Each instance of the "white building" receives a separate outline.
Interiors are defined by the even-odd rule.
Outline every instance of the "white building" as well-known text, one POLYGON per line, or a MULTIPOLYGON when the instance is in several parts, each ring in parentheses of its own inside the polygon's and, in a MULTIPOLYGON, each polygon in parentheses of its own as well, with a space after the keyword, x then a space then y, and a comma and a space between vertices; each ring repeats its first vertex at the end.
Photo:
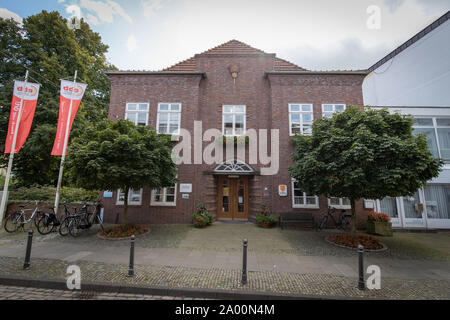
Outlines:
POLYGON ((439 177, 429 182, 425 188, 418 190, 414 197, 388 198, 376 201, 376 211, 390 214, 394 227, 405 228, 450 228, 450 11, 418 33, 385 57, 369 68, 369 73, 363 83, 363 96, 365 105, 388 108, 392 112, 412 115, 417 119, 414 131, 425 133, 428 138, 428 144, 434 156, 444 159, 446 163, 439 177))

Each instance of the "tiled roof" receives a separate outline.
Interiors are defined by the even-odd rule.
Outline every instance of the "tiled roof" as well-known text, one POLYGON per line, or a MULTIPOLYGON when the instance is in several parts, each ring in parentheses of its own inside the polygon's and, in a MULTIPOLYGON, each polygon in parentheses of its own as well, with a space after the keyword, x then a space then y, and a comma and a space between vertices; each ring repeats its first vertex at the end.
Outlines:
MULTIPOLYGON (((225 43, 201 53, 201 55, 231 54, 243 54, 258 55, 262 55, 266 54, 264 51, 254 48, 242 42, 236 40, 232 40, 225 43)), ((162 70, 165 71, 196 71, 196 61, 195 57, 193 57, 162 70)), ((279 58, 275 58, 274 65, 274 71, 305 71, 306 69, 300 67, 292 63, 279 58)))

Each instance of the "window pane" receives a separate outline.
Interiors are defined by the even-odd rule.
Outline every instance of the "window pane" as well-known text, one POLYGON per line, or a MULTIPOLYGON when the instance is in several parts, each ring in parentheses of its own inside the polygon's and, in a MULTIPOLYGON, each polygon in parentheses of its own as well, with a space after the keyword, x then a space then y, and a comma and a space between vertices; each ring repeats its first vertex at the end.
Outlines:
POLYGON ((316 205, 316 197, 307 196, 306 199, 306 204, 311 205, 316 205))
POLYGON ((340 203, 339 198, 333 198, 335 197, 331 198, 330 199, 330 205, 340 205, 340 203))
POLYGON ((310 112, 311 110, 311 106, 309 105, 302 105, 302 111, 305 112, 310 112))
POLYGON ((171 110, 174 111, 179 111, 180 109, 180 104, 172 104, 171 106, 171 110))
POLYGON ((394 218, 398 218, 398 210, 396 202, 396 198, 393 198, 387 197, 381 200, 380 201, 380 211, 383 213, 387 214, 389 217, 394 218))
POLYGON ((128 191, 130 192, 130 202, 140 202, 140 190, 135 191, 133 190, 128 191))
POLYGON ((138 115, 138 119, 137 124, 140 125, 144 125, 145 127, 146 123, 146 120, 147 114, 145 113, 139 113, 138 115))
POLYGON ((240 135, 243 134, 244 128, 244 116, 242 115, 236 115, 235 118, 235 133, 236 135, 240 135))
POLYGON ((419 195, 417 191, 413 197, 403 197, 403 205, 405 213, 405 217, 408 218, 420 219, 422 218, 422 214, 423 213, 418 210, 417 209, 420 202, 419 195))
POLYGON ((414 118, 415 122, 414 125, 417 126, 433 126, 433 123, 432 118, 414 118))
POLYGON ((303 122, 312 122, 312 114, 303 114, 303 122))
POLYGON ((299 122, 300 120, 300 114, 291 114, 290 116, 291 118, 291 122, 299 122))
POLYGON ((178 121, 176 120, 171 120, 170 123, 169 129, 169 133, 174 134, 172 133, 177 133, 179 128, 178 125, 178 121))
POLYGON ((450 118, 443 118, 439 119, 436 119, 437 125, 438 126, 445 126, 449 127, 450 125, 450 118))
POLYGON ((332 112, 333 110, 333 106, 331 105, 324 105, 323 107, 323 111, 328 112, 332 112))
POLYGON ((291 123, 291 130, 292 134, 300 134, 300 124, 298 123, 291 123))
POLYGON ((305 125, 304 123, 303 128, 303 134, 312 134, 312 126, 310 125, 305 125))
POLYGON ((324 115, 323 113, 323 118, 332 118, 333 116, 333 114, 329 113, 325 113, 324 115))
POLYGON ((342 205, 346 206, 350 206, 351 205, 350 200, 349 198, 342 198, 342 205))
POLYGON ((154 189, 153 193, 154 195, 154 201, 157 202, 162 202, 162 189, 154 189))
POLYGON ((127 113, 126 115, 126 119, 134 123, 135 124, 136 124, 137 116, 137 114, 135 113, 127 113))
POLYGON ((138 110, 137 109, 137 104, 128 104, 127 106, 127 110, 134 111, 138 110))
POLYGON ((439 128, 437 129, 438 135, 440 152, 441 154, 441 158, 445 159, 446 160, 450 160, 450 128, 439 128))
POLYGON ((237 113, 242 113, 246 112, 244 110, 244 106, 235 106, 234 108, 234 112, 237 113))
POLYGON ((335 105, 335 111, 344 111, 344 105, 335 105))
POLYGON ((428 146, 432 154, 435 158, 439 158, 439 155, 437 147, 437 142, 435 132, 436 131, 432 128, 428 129, 422 128, 416 128, 412 131, 416 134, 422 133, 426 133, 428 146))
POLYGON ((223 108, 223 112, 226 113, 231 113, 233 109, 233 107, 231 106, 224 106, 223 108))
POLYGON ((148 109, 148 105, 146 104, 139 104, 139 110, 143 111, 147 111, 148 109))
POLYGON ((450 184, 443 185, 427 185, 424 190, 425 192, 425 197, 427 214, 428 218, 437 219, 450 219, 450 184))
POLYGON ((124 202, 124 193, 119 189, 118 191, 119 195, 118 200, 120 202, 124 202))
POLYGON ((167 104, 160 104, 159 106, 159 110, 162 111, 168 111, 169 109, 169 105, 167 104))
POLYGON ((300 111, 300 105, 290 105, 290 111, 292 112, 296 112, 300 111))

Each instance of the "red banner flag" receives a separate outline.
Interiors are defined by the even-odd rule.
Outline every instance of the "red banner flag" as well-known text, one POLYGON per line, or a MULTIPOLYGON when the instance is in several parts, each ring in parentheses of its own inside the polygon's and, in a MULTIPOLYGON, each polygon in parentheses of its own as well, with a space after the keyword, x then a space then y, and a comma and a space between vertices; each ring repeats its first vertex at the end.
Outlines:
POLYGON ((21 100, 23 97, 22 112, 18 129, 14 153, 18 153, 28 137, 31 127, 34 115, 38 97, 40 85, 38 84, 27 82, 26 88, 24 88, 25 83, 21 81, 15 81, 9 123, 8 132, 5 144, 5 154, 9 154, 11 150, 15 131, 20 108, 21 100))
POLYGON ((80 83, 75 83, 65 80, 61 80, 60 101, 60 106, 58 123, 57 132, 54 143, 53 149, 51 155, 61 156, 63 153, 64 144, 68 121, 69 111, 71 99, 72 99, 72 107, 70 117, 68 134, 70 135, 70 131, 73 123, 74 118, 76 114, 87 85, 80 83))

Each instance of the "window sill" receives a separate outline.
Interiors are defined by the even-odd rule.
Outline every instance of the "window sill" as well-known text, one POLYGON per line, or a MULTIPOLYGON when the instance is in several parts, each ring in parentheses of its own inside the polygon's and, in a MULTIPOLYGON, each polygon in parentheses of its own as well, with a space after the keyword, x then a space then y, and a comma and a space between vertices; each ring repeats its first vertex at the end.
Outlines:
POLYGON ((166 203, 160 202, 162 203, 155 203, 153 202, 149 205, 152 206, 168 207, 175 207, 176 205, 176 203, 166 203))
POLYGON ((350 210, 351 208, 351 206, 347 206, 333 205, 328 205, 332 208, 337 209, 350 210))
POLYGON ((297 209, 319 209, 321 208, 317 205, 293 205, 292 208, 297 209))

